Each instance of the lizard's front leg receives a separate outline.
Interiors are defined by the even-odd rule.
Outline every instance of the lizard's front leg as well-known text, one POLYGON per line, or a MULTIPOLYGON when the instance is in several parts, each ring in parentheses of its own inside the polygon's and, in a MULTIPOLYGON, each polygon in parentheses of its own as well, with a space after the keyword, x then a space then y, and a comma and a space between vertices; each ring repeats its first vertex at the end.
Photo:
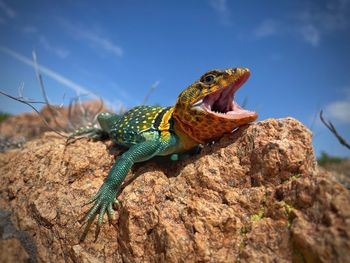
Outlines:
POLYGON ((116 199, 116 195, 129 170, 135 162, 139 162, 147 160, 151 158, 169 146, 169 143, 162 142, 161 140, 153 140, 151 141, 147 141, 134 145, 117 160, 111 169, 106 179, 96 195, 95 195, 84 203, 89 204, 94 202, 94 204, 82 220, 83 224, 88 223, 81 238, 82 242, 85 238, 88 230, 97 215, 98 215, 97 225, 95 235, 95 242, 98 236, 103 219, 104 214, 107 212, 110 221, 113 214, 113 210, 112 206, 116 199))

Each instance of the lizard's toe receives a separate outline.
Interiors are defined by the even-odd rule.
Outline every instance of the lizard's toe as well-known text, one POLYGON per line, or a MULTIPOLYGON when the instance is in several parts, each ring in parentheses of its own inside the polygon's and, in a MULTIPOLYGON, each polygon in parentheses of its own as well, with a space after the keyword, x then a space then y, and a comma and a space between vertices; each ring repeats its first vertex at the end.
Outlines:
POLYGON ((84 241, 84 240, 91 225, 95 219, 98 214, 97 225, 96 224, 95 238, 95 243, 97 239, 102 225, 104 215, 107 213, 110 223, 112 219, 113 213, 113 205, 116 201, 116 191, 107 184, 103 184, 98 193, 91 198, 87 200, 84 204, 85 205, 95 202, 93 206, 91 207, 82 220, 78 221, 83 225, 87 224, 86 225, 85 229, 80 240, 80 241, 84 241))

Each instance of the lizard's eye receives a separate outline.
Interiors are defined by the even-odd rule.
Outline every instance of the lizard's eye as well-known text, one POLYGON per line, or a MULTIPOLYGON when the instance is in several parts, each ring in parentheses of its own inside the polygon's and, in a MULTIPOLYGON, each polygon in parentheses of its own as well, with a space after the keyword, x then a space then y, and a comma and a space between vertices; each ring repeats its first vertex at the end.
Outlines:
POLYGON ((203 82, 206 84, 212 84, 214 82, 215 78, 213 75, 208 75, 204 77, 203 82))

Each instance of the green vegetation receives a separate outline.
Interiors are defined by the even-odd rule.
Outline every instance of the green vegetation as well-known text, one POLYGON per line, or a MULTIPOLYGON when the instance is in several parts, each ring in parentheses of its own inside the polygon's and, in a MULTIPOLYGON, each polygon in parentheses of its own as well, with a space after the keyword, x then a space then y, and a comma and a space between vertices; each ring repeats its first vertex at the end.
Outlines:
POLYGON ((5 112, 0 112, 0 123, 13 115, 10 114, 5 112))
POLYGON ((243 251, 246 245, 247 239, 247 235, 251 230, 251 226, 249 223, 248 225, 244 225, 240 230, 241 241, 239 245, 240 250, 240 254, 243 251))
POLYGON ((303 175, 301 174, 295 174, 293 175, 284 181, 283 180, 283 184, 285 184, 291 181, 296 180, 296 179, 301 177, 303 175))
POLYGON ((261 204, 266 205, 268 197, 268 193, 266 192, 265 191, 263 198, 261 202, 261 204))
POLYGON ((291 227, 293 219, 294 219, 292 214, 293 208, 294 210, 293 206, 289 205, 289 204, 282 200, 282 201, 278 202, 283 206, 284 206, 285 211, 284 212, 286 216, 288 219, 287 225, 289 229, 291 227))
POLYGON ((265 216, 265 208, 263 207, 261 207, 258 214, 255 214, 251 216, 251 221, 258 221, 264 218, 265 216))
POLYGON ((244 236, 251 231, 251 225, 247 225, 243 226, 240 230, 240 234, 244 236))
POLYGON ((335 164, 339 163, 345 159, 343 158, 337 157, 328 155, 326 152, 321 152, 321 156, 317 159, 317 161, 320 166, 324 166, 328 164, 335 164))

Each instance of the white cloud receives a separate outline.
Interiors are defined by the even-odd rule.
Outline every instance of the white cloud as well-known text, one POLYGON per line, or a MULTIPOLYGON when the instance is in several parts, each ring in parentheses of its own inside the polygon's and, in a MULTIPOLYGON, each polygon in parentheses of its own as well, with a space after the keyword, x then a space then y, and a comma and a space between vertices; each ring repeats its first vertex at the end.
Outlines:
POLYGON ((224 25, 231 25, 230 14, 229 9, 227 5, 227 0, 209 0, 209 4, 218 15, 221 23, 224 25))
POLYGON ((2 0, 0 0, 0 8, 7 16, 8 17, 12 19, 16 17, 16 12, 2 0))
POLYGON ((278 28, 277 23, 275 20, 267 19, 269 20, 265 20, 260 24, 253 30, 253 36, 257 38, 261 38, 268 37, 274 35, 278 33, 278 28))
MULTIPOLYGON (((80 85, 73 81, 65 77, 57 72, 46 67, 42 65, 38 65, 39 69, 41 73, 74 91, 78 94, 76 95, 79 96, 85 95, 93 99, 100 99, 100 96, 99 96, 94 93, 88 88, 84 86, 80 85)), ((14 58, 19 61, 32 67, 35 67, 34 62, 30 59, 6 47, 0 46, 0 51, 14 58)), ((111 105, 111 103, 103 98, 104 101, 109 105, 111 105)), ((116 107, 124 105, 119 101, 119 105, 116 105, 116 107)), ((115 104, 118 101, 114 101, 115 104)))
POLYGON ((301 39, 306 43, 314 47, 319 46, 323 38, 324 38, 331 34, 343 31, 347 32, 350 26, 350 21, 348 18, 350 14, 350 0, 328 0, 322 6, 322 3, 316 5, 316 4, 305 3, 305 8, 300 8, 304 11, 296 11, 290 15, 275 19, 264 20, 251 31, 251 35, 256 39, 275 36, 291 36, 297 39, 301 39))
POLYGON ((40 43, 47 51, 52 52, 59 57, 64 59, 65 58, 69 55, 69 51, 65 49, 55 46, 54 46, 50 43, 49 42, 45 36, 41 35, 39 37, 39 41, 40 43))
POLYGON ((299 21, 304 22, 314 23, 328 30, 334 30, 344 28, 348 26, 348 16, 350 1, 346 0, 329 0, 324 4, 312 5, 300 12, 296 14, 296 17, 299 21))
POLYGON ((295 22, 295 30, 303 37, 304 41, 315 47, 319 45, 321 37, 337 32, 348 29, 349 27, 349 21, 348 17, 350 12, 349 0, 329 0, 323 5, 315 5, 310 7, 306 9, 302 12, 294 16, 295 22))
POLYGON ((105 37, 100 36, 94 32, 89 30, 79 30, 78 33, 81 37, 86 39, 92 42, 92 44, 105 50, 110 52, 119 57, 123 55, 123 49, 119 46, 115 44, 109 39, 105 37))
POLYGON ((331 121, 337 121, 341 123, 343 123, 350 124, 350 88, 348 87, 343 90, 345 95, 343 100, 340 100, 332 102, 326 106, 325 111, 331 121))
POLYGON ((17 29, 26 34, 30 34, 35 35, 40 44, 45 50, 50 52, 63 59, 67 57, 70 53, 69 51, 65 49, 52 44, 53 43, 48 40, 48 38, 39 32, 38 28, 32 25, 24 25, 26 26, 18 27, 19 28, 17 29))
POLYGON ((302 35, 304 40, 308 43, 315 47, 319 45, 320 39, 320 32, 315 26, 311 25, 305 25, 300 28, 300 31, 302 35))
POLYGON ((327 106, 325 110, 328 115, 330 120, 334 120, 339 122, 344 123, 350 124, 350 100, 348 101, 336 101, 331 103, 327 106))
POLYGON ((84 42, 87 42, 91 47, 101 49, 107 52, 111 53, 116 56, 119 57, 123 56, 124 51, 123 51, 122 47, 116 44, 111 40, 107 37, 99 33, 92 29, 88 29, 84 27, 80 26, 74 25, 66 20, 62 19, 58 19, 61 24, 73 37, 84 40, 84 42))

